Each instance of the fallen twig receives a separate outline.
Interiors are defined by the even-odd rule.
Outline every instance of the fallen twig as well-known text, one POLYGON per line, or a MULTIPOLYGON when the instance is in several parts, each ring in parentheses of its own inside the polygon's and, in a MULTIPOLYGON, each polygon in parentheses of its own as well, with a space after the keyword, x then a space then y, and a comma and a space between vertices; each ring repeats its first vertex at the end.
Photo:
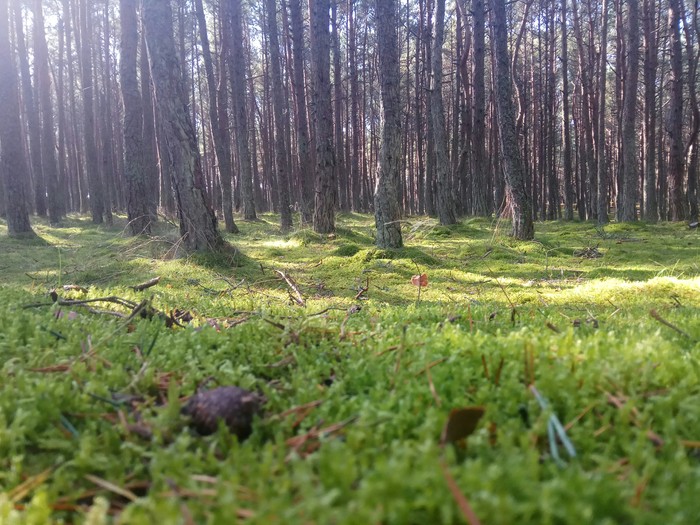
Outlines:
POLYGON ((280 270, 274 270, 286 282, 290 289, 294 292, 293 295, 290 291, 290 297, 300 306, 305 307, 306 303, 295 281, 288 275, 284 272, 280 270))
POLYGON ((156 277, 131 287, 135 291, 142 291, 153 286, 154 286, 159 283, 160 279, 160 275, 156 277))
POLYGON ((364 295, 368 292, 369 286, 369 277, 367 277, 365 287, 361 287, 360 289, 354 298, 356 300, 358 300, 364 295))
POLYGON ((107 296, 98 298, 79 300, 70 300, 60 299, 55 302, 47 303, 35 303, 24 305, 23 309, 51 306, 57 304, 60 306, 79 306, 97 302, 109 302, 121 305, 131 309, 135 308, 138 305, 135 302, 115 296, 107 296))
POLYGON ((451 493, 460 510, 467 521, 469 525, 481 525, 481 523, 471 507, 467 499, 462 493, 454 478, 449 471, 444 459, 440 459, 440 466, 444 477, 451 493))
POLYGON ((650 316, 657 321, 689 339, 694 340, 689 334, 678 327, 674 325, 660 316, 660 314, 654 309, 650 309, 650 316))

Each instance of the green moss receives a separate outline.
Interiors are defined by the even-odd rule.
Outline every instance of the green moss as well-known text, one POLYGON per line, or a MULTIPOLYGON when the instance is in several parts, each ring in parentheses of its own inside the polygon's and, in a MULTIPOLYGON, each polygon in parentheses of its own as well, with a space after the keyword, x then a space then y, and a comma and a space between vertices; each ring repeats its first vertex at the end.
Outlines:
POLYGON ((358 253, 361 249, 355 244, 341 244, 332 254, 339 257, 351 257, 358 253))
POLYGON ((225 237, 238 248, 238 256, 173 253, 178 237, 172 225, 158 223, 155 238, 126 238, 122 216, 112 228, 94 226, 84 217, 72 216, 58 229, 36 219, 36 240, 9 239, 0 224, 0 523, 80 522, 85 515, 65 509, 66 503, 89 507, 96 523, 111 508, 123 523, 180 523, 184 504, 196 523, 228 523, 237 511, 251 523, 460 523, 461 516, 439 467, 441 457, 482 521, 497 524, 692 523, 698 513, 700 462, 688 443, 700 440, 700 269, 697 264, 698 236, 683 224, 608 225, 600 234, 592 223, 538 223, 535 242, 518 242, 507 237, 508 222, 472 218, 445 229, 431 219, 412 217, 404 225, 405 249, 380 251, 372 246, 373 217, 340 213, 335 239, 302 230, 283 237, 275 215, 265 213, 258 222, 237 221, 242 233, 225 237), (239 444, 224 428, 210 437, 197 436, 179 415, 180 404, 206 382, 208 386, 235 385, 262 392, 269 401, 249 440, 239 444), (91 303, 91 307, 49 305, 48 290, 67 284, 87 286, 87 291, 57 289, 61 299, 91 299, 114 295, 136 303, 145 299, 160 312, 188 311, 193 320, 169 329, 158 315, 130 320, 98 312, 108 310, 129 316, 130 309, 111 303, 91 303), (474 405, 485 406, 485 416, 464 448, 440 448, 440 434, 452 408, 474 405), (561 469, 552 459, 546 425, 553 413, 565 424, 578 456, 561 469), (52 474, 24 497, 21 512, 8 497, 10 491, 48 468, 52 474), (138 494, 135 503, 96 486, 87 476, 96 476, 138 494), (305 309, 289 302, 290 287, 274 270, 292 277, 307 303, 305 309), (305 434, 337 423, 346 425, 294 449, 305 434), (531 379, 551 407, 544 412, 526 387, 531 379), (428 275, 429 283, 419 294, 410 277, 420 271, 428 275), (604 257, 578 258, 573 252, 596 245, 604 257), (161 283, 140 293, 131 286, 158 275, 161 283), (648 437, 650 429, 665 441, 658 449, 648 437), (151 440, 138 436, 139 425, 151 429, 151 440), (318 405, 309 409, 279 415, 310 402, 318 405))

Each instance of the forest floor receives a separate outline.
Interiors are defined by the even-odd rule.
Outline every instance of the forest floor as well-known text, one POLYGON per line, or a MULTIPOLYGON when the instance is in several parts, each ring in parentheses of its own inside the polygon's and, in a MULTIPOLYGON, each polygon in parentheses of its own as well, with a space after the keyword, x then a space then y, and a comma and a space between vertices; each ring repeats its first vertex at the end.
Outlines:
POLYGON ((175 226, 160 222, 153 238, 128 238, 123 217, 112 227, 92 225, 86 217, 70 217, 60 229, 36 221, 36 240, 9 240, 4 223, 0 228, 0 524, 117 523, 376 524, 696 524, 700 513, 700 235, 683 224, 611 224, 601 229, 590 223, 537 223, 534 242, 519 242, 508 237, 509 223, 469 218, 450 228, 424 218, 410 218, 404 225, 405 249, 387 252, 373 248, 373 218, 343 213, 334 236, 319 236, 306 229, 281 236, 274 214, 239 224, 242 234, 226 238, 240 250, 239 256, 181 256, 175 226), (192 394, 232 384, 259 393, 267 400, 249 438, 240 443, 222 422, 210 436, 198 435, 181 409, 192 394), (160 282, 139 292, 132 287, 157 276, 160 282), (411 276, 426 274, 427 287, 417 288, 411 276))

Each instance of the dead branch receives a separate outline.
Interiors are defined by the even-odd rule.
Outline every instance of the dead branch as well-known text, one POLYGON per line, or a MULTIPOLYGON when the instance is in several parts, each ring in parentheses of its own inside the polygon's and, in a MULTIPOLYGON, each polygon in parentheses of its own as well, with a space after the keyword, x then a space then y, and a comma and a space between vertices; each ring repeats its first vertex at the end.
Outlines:
POLYGON ((358 300, 364 295, 368 292, 369 286, 369 277, 367 277, 365 287, 360 288, 360 289, 354 298, 356 300, 358 300))
POLYGON ((693 340, 693 337, 689 335, 689 334, 673 324, 661 317, 659 313, 653 308, 650 312, 650 316, 657 321, 689 339, 693 340))
POLYGON ((84 287, 78 285, 68 284, 70 285, 65 285, 62 287, 64 291, 78 291, 82 293, 87 293, 88 289, 84 287))
POLYGON ((153 286, 154 286, 159 283, 160 279, 160 275, 156 277, 131 287, 135 291, 142 291, 153 286))
POLYGON ((91 299, 77 300, 70 300, 60 299, 55 302, 47 303, 35 303, 24 305, 22 309, 34 308, 46 306, 51 306, 56 303, 60 306, 79 306, 97 302, 105 302, 114 303, 132 309, 136 307, 138 304, 132 301, 115 296, 106 296, 108 297, 103 297, 91 299))
POLYGON ((284 272, 280 270, 274 270, 287 284, 293 293, 290 292, 290 297, 300 306, 305 307, 306 305, 304 298, 297 285, 293 278, 284 272))

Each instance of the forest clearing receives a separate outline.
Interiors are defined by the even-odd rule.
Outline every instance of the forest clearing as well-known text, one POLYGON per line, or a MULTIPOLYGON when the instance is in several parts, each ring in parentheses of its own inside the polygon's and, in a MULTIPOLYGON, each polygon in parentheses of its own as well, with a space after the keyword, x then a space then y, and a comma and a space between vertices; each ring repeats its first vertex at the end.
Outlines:
POLYGON ((466 219, 448 228, 421 216, 402 223, 406 248, 380 251, 374 245, 374 221, 369 215, 339 214, 335 235, 320 235, 304 229, 280 235, 277 215, 263 214, 257 222, 238 221, 242 235, 225 235, 240 251, 236 256, 178 251, 176 226, 158 222, 151 237, 128 237, 123 216, 110 227, 71 215, 60 229, 35 220, 36 239, 10 239, 0 221, 0 362, 0 524, 89 523, 300 523, 690 524, 700 515, 700 367, 700 275, 697 231, 680 224, 538 223, 535 241, 514 241, 504 220, 466 219), (247 439, 239 441, 221 419, 207 436, 193 428, 193 417, 181 413, 191 396, 231 385, 246 389, 262 400, 247 439))

